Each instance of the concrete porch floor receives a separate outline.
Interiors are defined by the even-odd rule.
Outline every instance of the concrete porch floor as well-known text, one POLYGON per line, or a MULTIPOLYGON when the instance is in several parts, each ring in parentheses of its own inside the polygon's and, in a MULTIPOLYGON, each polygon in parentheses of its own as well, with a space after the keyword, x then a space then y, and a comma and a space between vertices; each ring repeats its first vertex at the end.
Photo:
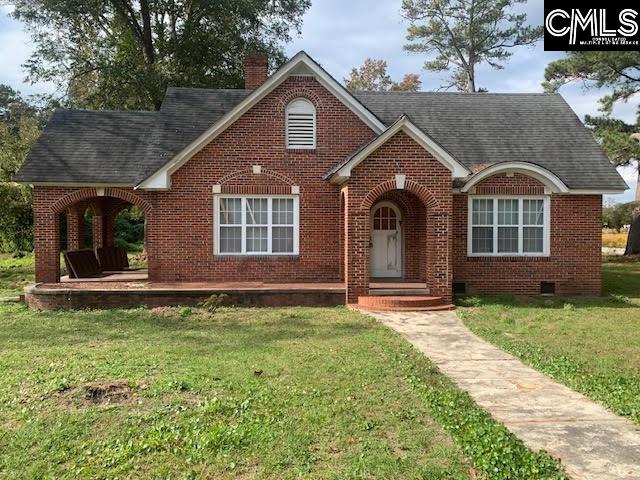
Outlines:
MULTIPOLYGON (((249 282, 227 281, 174 282, 158 281, 150 281, 146 269, 118 272, 108 272, 100 277, 90 278, 75 278, 63 277, 59 283, 43 283, 30 286, 25 289, 25 299, 28 304, 37 308, 47 309, 66 308, 96 308, 133 307, 144 305, 151 307, 162 306, 196 305, 212 295, 223 294, 227 296, 226 301, 229 305, 254 306, 333 306, 345 304, 345 285, 341 282, 272 282, 253 281, 249 282)), ((371 281, 370 292, 381 291, 397 294, 408 295, 426 291, 426 283, 389 281, 371 281)))

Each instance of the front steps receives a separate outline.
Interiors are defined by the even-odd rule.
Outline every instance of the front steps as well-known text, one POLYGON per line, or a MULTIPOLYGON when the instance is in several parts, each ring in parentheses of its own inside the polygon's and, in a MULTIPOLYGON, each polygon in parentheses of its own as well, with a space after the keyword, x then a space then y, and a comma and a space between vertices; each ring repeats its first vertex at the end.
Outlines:
POLYGON ((412 292, 408 294, 395 295, 383 294, 362 296, 358 297, 358 304, 353 306, 362 310, 373 311, 399 311, 403 312, 422 311, 440 311, 454 309, 454 305, 445 303, 442 297, 423 295, 416 295, 412 292))

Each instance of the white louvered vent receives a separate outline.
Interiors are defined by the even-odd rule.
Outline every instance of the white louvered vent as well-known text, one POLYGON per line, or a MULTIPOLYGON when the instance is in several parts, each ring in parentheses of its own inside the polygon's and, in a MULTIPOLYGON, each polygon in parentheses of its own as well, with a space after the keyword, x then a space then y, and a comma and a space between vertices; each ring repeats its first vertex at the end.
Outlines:
POLYGON ((287 148, 294 149, 315 149, 316 145, 316 113, 315 108, 312 103, 305 99, 296 99, 289 104, 286 110, 286 126, 287 148))

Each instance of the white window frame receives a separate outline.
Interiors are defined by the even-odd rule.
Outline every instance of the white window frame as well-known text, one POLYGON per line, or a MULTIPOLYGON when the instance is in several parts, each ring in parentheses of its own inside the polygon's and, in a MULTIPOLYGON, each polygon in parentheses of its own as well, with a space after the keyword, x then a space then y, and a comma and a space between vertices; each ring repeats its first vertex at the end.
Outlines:
POLYGON ((245 194, 241 195, 233 194, 222 194, 218 195, 214 195, 214 254, 218 256, 295 256, 299 254, 299 197, 296 195, 275 195, 245 194), (267 252, 246 252, 246 232, 247 226, 253 226, 246 223, 246 199, 268 199, 267 213, 268 221, 266 225, 268 228, 268 243, 267 252), (220 199, 229 198, 241 199, 241 223, 234 226, 241 226, 241 252, 220 252, 220 231, 221 227, 220 216, 220 199), (293 227, 293 252, 278 252, 272 253, 272 227, 277 226, 293 227), (272 199, 293 199, 293 225, 272 224, 272 199))
POLYGON ((550 196, 546 195, 520 196, 522 195, 468 195, 467 236, 467 256, 472 257, 550 257, 550 196), (472 241, 473 227, 472 220, 473 210, 473 199, 493 199, 493 252, 484 253, 480 252, 474 253, 472 250, 472 241), (513 200, 518 199, 518 252, 498 252, 498 200, 513 200), (523 252, 523 228, 528 225, 523 224, 524 217, 523 212, 523 200, 543 200, 543 252, 523 252))
POLYGON ((286 148, 293 150, 312 150, 316 149, 317 131, 317 118, 315 105, 309 100, 303 97, 299 97, 290 101, 285 110, 285 132, 286 148), (303 104, 307 107, 305 110, 297 113, 311 113, 313 116, 313 140, 312 145, 294 145, 290 144, 289 129, 289 115, 291 110, 296 107, 296 104, 303 104))

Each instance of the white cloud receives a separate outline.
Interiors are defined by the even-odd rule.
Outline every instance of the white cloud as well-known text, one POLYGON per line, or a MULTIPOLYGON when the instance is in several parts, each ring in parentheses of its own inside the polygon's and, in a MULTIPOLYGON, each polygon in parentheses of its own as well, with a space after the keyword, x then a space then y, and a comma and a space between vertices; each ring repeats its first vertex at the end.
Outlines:
POLYGON ((14 7, 4 6, 0 8, 0 45, 3 45, 3 52, 0 58, 0 82, 8 85, 26 95, 31 94, 49 93, 53 92, 55 88, 53 84, 43 82, 32 85, 24 81, 25 77, 25 73, 22 68, 22 64, 27 60, 34 50, 33 45, 28 35, 24 30, 22 24, 9 16, 14 7))

